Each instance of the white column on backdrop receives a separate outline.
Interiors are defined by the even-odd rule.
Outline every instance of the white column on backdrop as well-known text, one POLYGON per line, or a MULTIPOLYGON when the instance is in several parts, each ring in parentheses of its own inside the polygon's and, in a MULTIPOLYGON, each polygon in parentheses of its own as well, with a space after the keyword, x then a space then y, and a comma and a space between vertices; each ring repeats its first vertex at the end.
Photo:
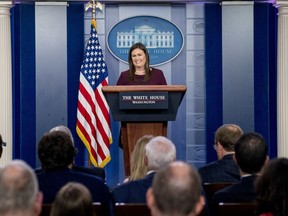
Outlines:
POLYGON ((277 145, 278 153, 278 157, 287 157, 288 155, 288 95, 288 1, 276 0, 275 5, 278 9, 278 43, 277 47, 278 51, 277 58, 278 58, 277 67, 277 134, 278 143, 277 145))
POLYGON ((12 6, 12 1, 1 1, 0 4, 0 132, 3 139, 7 144, 6 149, 4 146, 2 158, 0 160, 0 166, 5 164, 12 159, 12 78, 11 43, 11 38, 10 15, 10 10, 12 6))

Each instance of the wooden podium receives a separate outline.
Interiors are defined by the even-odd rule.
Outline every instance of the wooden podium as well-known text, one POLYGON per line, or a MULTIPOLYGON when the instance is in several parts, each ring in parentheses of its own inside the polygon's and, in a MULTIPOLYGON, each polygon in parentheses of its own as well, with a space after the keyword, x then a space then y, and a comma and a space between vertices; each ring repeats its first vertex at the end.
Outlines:
POLYGON ((125 175, 130 176, 130 156, 138 139, 145 135, 150 135, 159 136, 157 135, 167 136, 167 121, 174 121, 176 118, 178 108, 186 92, 186 86, 182 85, 138 85, 134 86, 106 86, 102 87, 102 90, 112 113, 113 121, 121 121, 121 140, 123 147, 124 155, 125 175))

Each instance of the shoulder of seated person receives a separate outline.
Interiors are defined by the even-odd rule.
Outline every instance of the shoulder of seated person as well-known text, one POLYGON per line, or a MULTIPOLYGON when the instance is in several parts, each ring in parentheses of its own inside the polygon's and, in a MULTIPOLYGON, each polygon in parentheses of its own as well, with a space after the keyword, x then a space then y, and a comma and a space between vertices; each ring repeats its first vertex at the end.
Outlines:
POLYGON ((77 171, 86 173, 95 174, 98 176, 105 177, 105 170, 104 168, 94 167, 90 167, 80 166, 74 165, 72 168, 72 170, 76 170, 77 171))

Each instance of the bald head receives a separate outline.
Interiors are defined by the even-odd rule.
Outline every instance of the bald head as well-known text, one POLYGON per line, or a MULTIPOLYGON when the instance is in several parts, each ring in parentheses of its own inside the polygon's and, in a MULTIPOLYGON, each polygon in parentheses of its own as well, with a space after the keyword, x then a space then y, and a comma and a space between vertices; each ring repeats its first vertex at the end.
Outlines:
POLYGON ((23 215, 27 214, 32 215, 37 215, 40 211, 40 207, 36 208, 36 204, 38 201, 42 202, 42 199, 38 200, 39 191, 38 187, 38 183, 34 172, 32 168, 28 164, 23 161, 19 160, 15 160, 8 163, 0 172, 0 215, 16 215, 21 211, 23 215))
POLYGON ((147 202, 150 209, 153 215, 172 215, 185 216, 197 214, 200 212, 203 206, 203 198, 201 195, 201 183, 200 178, 196 170, 191 166, 184 162, 176 161, 171 163, 167 166, 160 170, 156 173, 153 181, 152 188, 148 190, 147 195, 147 202))

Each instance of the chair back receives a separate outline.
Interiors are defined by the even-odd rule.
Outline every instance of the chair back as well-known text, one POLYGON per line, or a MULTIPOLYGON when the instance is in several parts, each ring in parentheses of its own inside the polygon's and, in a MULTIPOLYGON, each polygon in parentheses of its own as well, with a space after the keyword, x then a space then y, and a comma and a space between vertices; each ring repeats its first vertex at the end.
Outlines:
POLYGON ((116 216, 151 216, 150 210, 147 205, 148 204, 142 203, 116 203, 115 206, 115 210, 116 216))
POLYGON ((104 213, 104 211, 101 206, 101 203, 99 202, 93 202, 93 210, 96 216, 106 215, 104 213))
POLYGON ((203 188, 205 192, 207 199, 211 200, 214 195, 215 192, 219 190, 229 186, 235 183, 231 182, 220 182, 218 183, 204 183, 203 188))
POLYGON ((204 183, 203 185, 203 189, 205 193, 206 197, 206 211, 210 212, 209 214, 213 215, 213 212, 219 210, 215 208, 218 206, 214 206, 212 203, 212 199, 215 193, 216 192, 235 183, 229 182, 220 182, 218 183, 204 183))
POLYGON ((219 215, 220 216, 244 216, 242 215, 249 216, 256 216, 256 203, 219 203, 218 207, 219 215))

